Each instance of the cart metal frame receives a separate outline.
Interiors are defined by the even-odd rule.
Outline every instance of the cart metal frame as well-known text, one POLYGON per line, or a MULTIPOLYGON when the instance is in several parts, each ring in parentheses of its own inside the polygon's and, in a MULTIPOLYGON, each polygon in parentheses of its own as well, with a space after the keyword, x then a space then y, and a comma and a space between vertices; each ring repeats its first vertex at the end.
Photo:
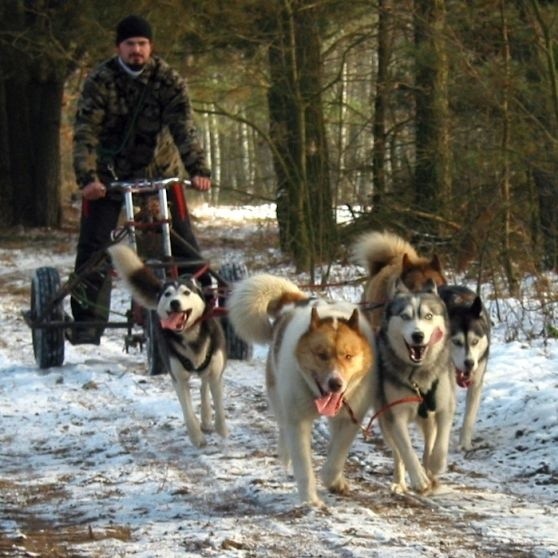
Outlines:
MULTIPOLYGON (((126 238, 133 250, 138 251, 138 231, 151 230, 161 232, 161 258, 144 260, 160 277, 176 279, 180 270, 191 269, 193 276, 209 275, 212 280, 211 292, 207 294, 212 307, 209 315, 221 317, 225 331, 229 357, 244 360, 252 357, 252 347, 238 338, 226 318, 225 302, 231 281, 242 279, 246 274, 246 268, 241 264, 226 264, 217 272, 211 269, 209 261, 199 256, 198 260, 175 258, 172 252, 171 238, 187 246, 190 252, 197 254, 196 250, 172 229, 172 217, 169 209, 168 188, 177 188, 175 194, 187 209, 185 189, 191 182, 176 177, 159 179, 145 179, 112 182, 108 187, 108 195, 115 193, 122 196, 125 218, 123 225, 114 231, 112 241, 101 250, 92 255, 89 261, 76 273, 71 274, 68 280, 62 284, 57 270, 51 267, 41 267, 36 270, 32 279, 30 309, 21 313, 32 332, 35 359, 39 368, 48 368, 62 365, 64 360, 64 344, 67 339, 65 333, 81 325, 73 321, 64 311, 64 299, 73 293, 91 272, 97 270, 111 273, 111 268, 106 250, 110 245, 121 242, 126 238), (143 218, 139 219, 133 203, 138 195, 142 198, 158 196, 159 218, 148 222, 143 218)), ((160 349, 159 320, 154 311, 146 311, 131 299, 125 320, 87 321, 87 326, 102 329, 126 329, 124 340, 126 353, 132 347, 147 348, 147 359, 148 373, 152 375, 163 372, 165 360, 160 349)))

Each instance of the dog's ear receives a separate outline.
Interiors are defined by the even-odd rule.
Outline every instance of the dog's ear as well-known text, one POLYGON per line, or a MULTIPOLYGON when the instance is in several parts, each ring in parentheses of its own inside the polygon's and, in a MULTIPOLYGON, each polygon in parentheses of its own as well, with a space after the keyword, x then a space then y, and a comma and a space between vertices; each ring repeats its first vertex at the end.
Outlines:
POLYGON ((483 307, 481 299, 479 296, 476 296, 471 306, 471 314, 472 312, 474 318, 477 319, 481 317, 483 311, 483 307))
POLYGON ((425 283, 423 288, 423 292, 434 294, 438 295, 438 291, 436 283, 434 279, 430 278, 428 278, 428 279, 425 283))
POLYGON ((394 297, 395 295, 400 294, 406 294, 411 293, 409 289, 405 284, 402 278, 398 277, 393 283, 391 288, 391 292, 389 293, 389 297, 390 299, 394 297))
POLYGON ((178 285, 183 285, 191 290, 196 292, 201 295, 203 290, 202 286, 198 279, 188 274, 184 274, 179 276, 176 280, 172 280, 167 283, 178 285))
POLYGON ((408 269, 412 268, 412 264, 409 257, 407 253, 404 253, 402 259, 402 273, 400 274, 404 275, 408 269))
POLYGON ((358 332, 360 331, 359 322, 359 316, 360 316, 359 312, 357 308, 355 308, 352 313, 348 321, 347 322, 348 327, 353 330, 353 331, 358 332))
POLYGON ((193 290, 197 292, 200 296, 203 296, 203 288, 201 284, 198 279, 194 277, 189 277, 186 284, 193 290))
POLYGON ((312 306, 311 313, 310 325, 310 329, 316 329, 320 326, 321 322, 316 306, 312 306))
POLYGON ((431 259, 430 262, 430 266, 436 271, 443 277, 443 275, 442 266, 439 258, 437 254, 434 254, 431 259))

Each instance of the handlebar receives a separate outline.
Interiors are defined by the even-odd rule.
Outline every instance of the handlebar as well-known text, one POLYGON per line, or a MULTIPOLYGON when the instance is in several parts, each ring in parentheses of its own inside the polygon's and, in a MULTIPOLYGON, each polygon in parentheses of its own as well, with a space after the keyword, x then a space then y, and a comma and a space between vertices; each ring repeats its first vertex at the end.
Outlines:
POLYGON ((135 193, 156 192, 165 189, 174 184, 181 183, 185 186, 191 186, 191 181, 176 177, 172 177, 170 178, 148 179, 144 178, 124 181, 115 181, 108 184, 107 190, 110 192, 128 192, 135 193))

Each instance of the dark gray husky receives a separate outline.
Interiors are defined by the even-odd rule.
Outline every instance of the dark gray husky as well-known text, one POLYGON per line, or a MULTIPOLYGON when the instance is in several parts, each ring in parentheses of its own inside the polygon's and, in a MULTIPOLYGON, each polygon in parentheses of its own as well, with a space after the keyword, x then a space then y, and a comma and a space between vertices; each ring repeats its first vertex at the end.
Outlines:
POLYGON ((473 291, 467 287, 455 285, 440 286, 439 293, 447 307, 450 321, 451 343, 451 351, 456 377, 457 384, 467 390, 464 419, 460 434, 459 444, 461 449, 467 451, 472 449, 472 439, 474 427, 480 404, 482 388, 489 354, 491 325, 489 316, 479 296, 473 291))
POLYGON ((374 403, 384 438, 394 453, 394 481, 391 490, 404 493, 407 489, 405 474, 408 470, 411 488, 418 493, 429 493, 437 484, 437 478, 447 468, 447 455, 455 407, 455 383, 450 357, 449 323, 446 307, 438 295, 434 282, 430 281, 423 292, 413 293, 399 280, 395 283, 393 295, 385 308, 378 338, 379 361, 374 390, 374 403), (411 422, 416 422, 420 427, 424 436, 424 450, 422 464, 413 448, 409 428, 411 422))

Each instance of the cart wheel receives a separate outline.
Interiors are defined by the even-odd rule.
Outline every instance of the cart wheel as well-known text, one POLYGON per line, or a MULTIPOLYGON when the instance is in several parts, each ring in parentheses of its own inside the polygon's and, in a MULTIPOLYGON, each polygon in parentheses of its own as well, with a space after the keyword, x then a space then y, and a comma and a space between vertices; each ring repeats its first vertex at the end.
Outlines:
MULTIPOLYGON (((159 318, 155 310, 145 310, 144 323, 143 325, 146 342, 147 372, 150 376, 165 374, 168 370, 168 366, 165 357, 167 356, 166 347, 166 342, 162 333, 159 318)), ((152 260, 146 260, 145 264, 149 267, 150 265, 153 272, 161 281, 165 280, 165 270, 157 266, 161 262, 153 258, 152 260)))
MULTIPOLYGON (((227 354, 230 359, 245 360, 251 359, 253 354, 253 346, 247 343, 243 340, 239 338, 227 318, 224 316, 221 318, 227 345, 227 354)), ((225 264, 219 269, 218 273, 221 278, 230 283, 240 280, 248 276, 246 265, 231 262, 225 264)), ((221 307, 225 307, 226 299, 220 299, 219 304, 221 307)))
MULTIPOLYGON (((55 304, 51 304, 60 288, 60 279, 57 269, 49 267, 41 267, 36 270, 32 278, 31 293, 31 317, 42 322, 59 321, 64 319, 62 300, 55 304)), ((32 335, 34 354, 37 365, 42 369, 63 365, 64 357, 64 332, 62 328, 51 328, 32 328, 32 335)))
POLYGON ((146 312, 144 329, 145 327, 147 366, 147 371, 150 376, 163 374, 168 371, 164 357, 165 354, 163 344, 165 341, 162 334, 159 318, 155 310, 150 310, 146 312))

